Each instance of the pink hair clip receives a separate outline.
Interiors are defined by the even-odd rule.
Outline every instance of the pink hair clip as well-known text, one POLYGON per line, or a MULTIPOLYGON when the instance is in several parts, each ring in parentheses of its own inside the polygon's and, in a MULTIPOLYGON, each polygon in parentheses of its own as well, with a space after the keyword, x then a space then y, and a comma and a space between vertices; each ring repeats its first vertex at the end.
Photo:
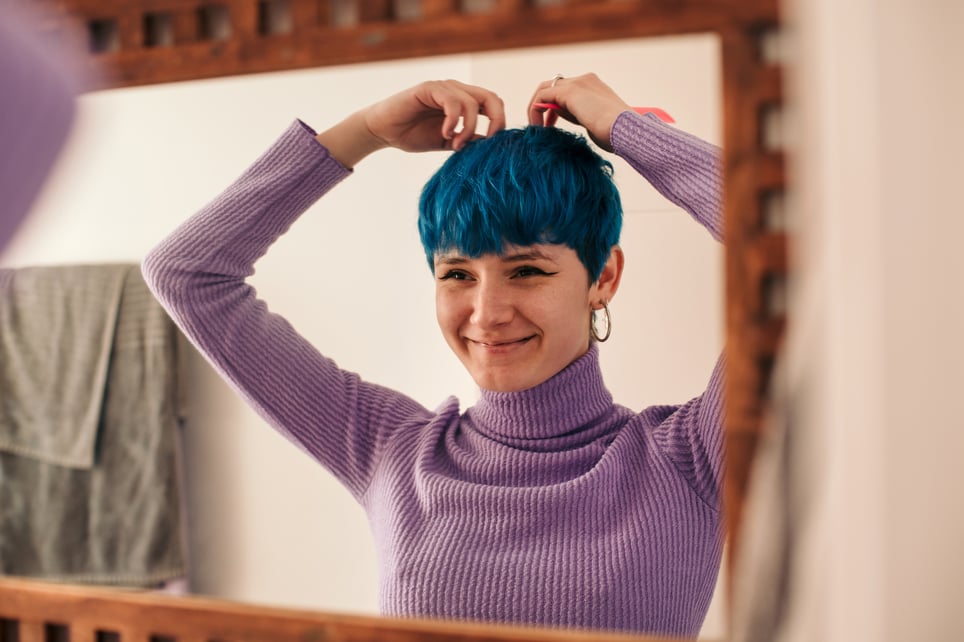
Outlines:
MULTIPOLYGON (((675 123, 675 120, 663 109, 655 107, 633 107, 633 110, 641 114, 652 113, 658 117, 661 120, 667 123, 675 123)), ((552 110, 558 110, 562 108, 556 103, 535 102, 532 106, 552 110)))

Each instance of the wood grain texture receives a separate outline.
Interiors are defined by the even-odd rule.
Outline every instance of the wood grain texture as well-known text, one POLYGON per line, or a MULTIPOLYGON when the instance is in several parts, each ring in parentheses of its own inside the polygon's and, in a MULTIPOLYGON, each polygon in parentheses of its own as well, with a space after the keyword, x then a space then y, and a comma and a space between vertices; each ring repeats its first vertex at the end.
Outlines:
POLYGON ((777 356, 786 321, 784 313, 773 311, 771 283, 787 281, 787 233, 768 230, 764 216, 766 200, 786 189, 783 151, 766 148, 763 132, 763 116, 767 109, 779 108, 782 102, 782 75, 779 67, 765 61, 760 54, 760 41, 765 28, 776 28, 778 22, 775 15, 772 20, 743 25, 723 32, 724 154, 725 188, 724 201, 726 250, 725 267, 727 380, 725 389, 727 470, 724 491, 731 559, 730 568, 740 552, 740 523, 755 451, 763 430, 772 368, 777 356))
POLYGON ((462 11, 464 3, 457 0, 431 0, 403 3, 386 0, 367 0, 337 5, 321 0, 32 0, 76 31, 88 32, 94 22, 114 22, 120 39, 116 50, 93 53, 79 64, 97 70, 95 88, 128 86, 384 60, 613 39, 717 31, 772 19, 774 0, 648 0, 621 0, 577 1, 537 4, 520 0, 491 0, 488 11, 462 11), (170 16, 173 33, 170 44, 149 46, 144 32, 146 15, 170 16), (199 16, 212 5, 225 7, 230 32, 218 38, 206 37, 199 16), (263 9, 273 1, 282 5, 292 27, 286 33, 266 33, 263 9))
POLYGON ((44 627, 48 622, 68 627, 71 641, 95 640, 107 633, 114 633, 118 642, 149 642, 153 640, 225 642, 610 642, 669 642, 671 638, 567 631, 524 627, 346 615, 259 606, 197 597, 178 597, 155 593, 64 585, 4 577, 0 582, 0 618, 18 622, 21 642, 45 642, 44 627))

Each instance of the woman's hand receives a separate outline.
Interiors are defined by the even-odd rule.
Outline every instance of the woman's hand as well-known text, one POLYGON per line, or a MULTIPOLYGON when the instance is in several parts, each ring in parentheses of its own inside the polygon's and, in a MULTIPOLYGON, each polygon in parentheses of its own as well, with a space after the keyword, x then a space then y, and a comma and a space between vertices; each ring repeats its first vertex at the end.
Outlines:
POLYGON ((392 147, 411 152, 460 149, 471 140, 480 136, 475 133, 480 114, 489 120, 486 136, 505 127, 504 103, 496 94, 486 89, 452 80, 424 82, 360 110, 325 132, 318 134, 317 139, 326 146, 334 157, 347 167, 351 167, 367 155, 384 147, 392 147))
POLYGON ((593 72, 581 76, 545 81, 539 84, 529 103, 528 114, 530 124, 552 126, 558 117, 582 126, 593 141, 599 146, 607 151, 613 151, 610 139, 610 130, 616 118, 624 111, 633 109, 630 105, 623 100, 593 72), (534 103, 555 103, 561 108, 557 110, 543 107, 537 107, 534 103))

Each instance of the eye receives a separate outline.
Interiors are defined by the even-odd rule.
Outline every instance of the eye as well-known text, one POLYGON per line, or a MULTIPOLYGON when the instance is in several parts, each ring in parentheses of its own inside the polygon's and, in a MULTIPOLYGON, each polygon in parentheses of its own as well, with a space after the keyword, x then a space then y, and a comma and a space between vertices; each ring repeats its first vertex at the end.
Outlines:
POLYGON ((556 273, 550 273, 534 266, 526 265, 520 267, 514 272, 513 277, 519 277, 544 276, 549 276, 556 273))
POLYGON ((437 278, 442 281, 449 280, 461 281, 462 280, 467 280, 471 277, 467 273, 461 270, 456 269, 452 269, 440 274, 441 275, 437 278))

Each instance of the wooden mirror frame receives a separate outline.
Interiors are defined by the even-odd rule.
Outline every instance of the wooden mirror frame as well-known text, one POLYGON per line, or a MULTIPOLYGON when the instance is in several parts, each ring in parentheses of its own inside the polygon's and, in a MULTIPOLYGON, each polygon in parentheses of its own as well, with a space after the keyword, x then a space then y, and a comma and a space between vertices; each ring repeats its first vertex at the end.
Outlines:
POLYGON ((726 353, 727 357, 724 503, 729 540, 729 568, 739 551, 740 521, 753 455, 762 430, 770 374, 786 320, 781 304, 787 273, 787 239, 780 220, 785 184, 784 155, 769 133, 778 119, 782 96, 781 61, 771 53, 780 26, 777 0, 408 0, 20 0, 42 8, 41 30, 56 40, 86 38, 80 45, 90 55, 77 62, 84 76, 93 79, 87 89, 110 88, 331 65, 604 40, 714 32, 721 42, 725 235, 726 353))

